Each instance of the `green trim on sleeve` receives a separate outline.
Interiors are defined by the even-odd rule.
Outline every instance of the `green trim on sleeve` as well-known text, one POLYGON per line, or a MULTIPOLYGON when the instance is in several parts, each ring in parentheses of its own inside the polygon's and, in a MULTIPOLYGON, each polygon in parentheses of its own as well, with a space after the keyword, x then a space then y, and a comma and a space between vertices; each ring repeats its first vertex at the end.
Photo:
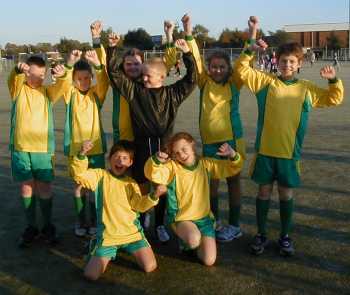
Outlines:
POLYGON ((171 43, 166 43, 166 48, 174 48, 175 47, 175 43, 173 42, 169 42, 171 43))
POLYGON ((328 79, 328 83, 330 84, 334 84, 338 82, 338 78, 336 77, 332 79, 328 79))
POLYGON ((153 192, 149 194, 149 198, 153 201, 157 201, 160 199, 154 195, 154 192, 153 192))
POLYGON ((192 35, 186 35, 185 38, 186 41, 192 41, 194 39, 192 35))
POLYGON ((162 162, 160 162, 156 155, 152 155, 152 159, 154 163, 158 165, 162 164, 162 162))
POLYGON ((102 70, 103 66, 101 63, 100 65, 96 66, 97 65, 93 65, 93 68, 96 70, 102 70))
POLYGON ((79 153, 77 156, 77 157, 79 160, 83 160, 86 159, 87 156, 85 155, 83 155, 79 153))
POLYGON ((72 66, 67 64, 67 63, 64 65, 66 69, 71 70, 73 69, 73 64, 72 66))
POLYGON ((236 152, 235 156, 232 158, 231 156, 230 159, 232 161, 238 161, 240 158, 240 156, 238 152, 236 152))

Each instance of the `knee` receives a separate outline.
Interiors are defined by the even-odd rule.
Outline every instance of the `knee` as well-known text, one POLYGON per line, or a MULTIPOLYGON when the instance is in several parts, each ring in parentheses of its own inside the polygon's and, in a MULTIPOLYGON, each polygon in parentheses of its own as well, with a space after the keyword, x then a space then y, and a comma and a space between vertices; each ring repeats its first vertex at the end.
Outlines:
POLYGON ((143 268, 144 272, 149 273, 154 271, 157 267, 157 263, 155 259, 154 260, 146 264, 143 268))
POLYGON ((84 273, 84 277, 87 279, 91 281, 95 281, 98 280, 99 276, 100 278, 100 273, 96 272, 93 272, 85 269, 84 273))
POLYGON ((213 255, 208 255, 202 259, 202 263, 206 266, 211 266, 215 263, 216 259, 216 255, 212 254, 213 255))
POLYGON ((188 246, 192 249, 194 249, 198 247, 199 247, 201 240, 201 235, 199 234, 192 234, 190 235, 189 236, 187 242, 188 246))

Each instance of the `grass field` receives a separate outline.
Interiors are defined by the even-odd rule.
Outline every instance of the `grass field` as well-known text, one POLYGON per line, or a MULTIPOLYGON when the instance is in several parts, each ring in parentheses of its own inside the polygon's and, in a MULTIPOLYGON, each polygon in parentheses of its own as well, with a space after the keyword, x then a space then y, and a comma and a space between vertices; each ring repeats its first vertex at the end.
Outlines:
MULTIPOLYGON (((57 176, 54 185, 54 221, 61 237, 61 243, 52 249, 39 242, 28 250, 18 250, 17 241, 25 225, 24 215, 21 205, 18 188, 11 180, 10 155, 8 150, 10 102, 6 83, 7 73, 0 72, 0 193, 1 199, 0 222, 0 294, 24 294, 28 295, 51 294, 240 294, 350 294, 350 103, 346 96, 350 91, 350 66, 344 65, 337 75, 343 79, 346 90, 344 103, 339 107, 313 110, 303 150, 302 175, 303 185, 296 192, 293 236, 297 253, 294 257, 286 259, 279 256, 275 245, 260 257, 253 257, 248 252, 248 245, 255 232, 255 197, 257 188, 247 175, 248 161, 243 172, 242 228, 245 234, 239 240, 218 245, 218 258, 214 267, 208 268, 178 253, 175 238, 167 246, 154 242, 153 233, 148 234, 155 251, 159 267, 154 273, 145 274, 138 269, 131 257, 121 254, 115 262, 111 263, 103 277, 96 283, 89 283, 82 278, 84 246, 86 241, 74 237, 72 231, 74 216, 72 196, 72 183, 66 173, 66 161, 62 152, 63 138, 64 104, 60 101, 55 107, 56 144, 57 148, 56 163, 57 176)), ((257 109, 254 97, 244 89, 241 95, 241 111, 250 160, 253 152, 257 109)), ((198 126, 198 90, 180 107, 175 130, 186 130, 199 139, 198 126)), ((279 231, 278 196, 274 193, 268 226, 270 239, 277 240, 279 231)), ((321 81, 318 74, 321 64, 316 64, 313 68, 305 67, 300 75, 325 86, 327 81, 321 81)), ((111 98, 109 97, 103 109, 104 126, 111 143, 111 98)), ((227 215, 227 200, 226 187, 222 181, 220 209, 223 217, 227 215)))

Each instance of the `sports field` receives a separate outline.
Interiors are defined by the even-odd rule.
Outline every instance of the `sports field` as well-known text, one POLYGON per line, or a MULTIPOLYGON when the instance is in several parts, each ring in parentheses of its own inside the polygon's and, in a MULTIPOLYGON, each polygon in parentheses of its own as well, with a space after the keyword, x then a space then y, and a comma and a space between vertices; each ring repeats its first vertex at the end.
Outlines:
MULTIPOLYGON (((58 229, 61 240, 60 244, 52 248, 39 241, 29 249, 21 250, 17 247, 18 238, 26 225, 17 187, 11 180, 9 145, 9 121, 11 104, 7 88, 7 72, 0 72, 0 195, 1 199, 0 222, 0 294, 24 294, 28 295, 51 294, 121 294, 310 294, 350 294, 350 102, 347 97, 350 92, 350 65, 343 65, 338 74, 345 86, 345 100, 341 106, 323 109, 314 109, 310 117, 308 132, 304 143, 302 169, 303 186, 296 191, 293 238, 296 249, 296 256, 287 259, 279 256, 275 243, 260 257, 250 256, 248 246, 255 231, 255 197, 257 188, 247 175, 249 163, 253 150, 257 112, 255 99, 245 88, 241 94, 241 110, 249 156, 243 172, 242 228, 245 234, 238 240, 224 244, 218 244, 218 258, 214 267, 206 268, 193 259, 180 255, 174 238, 166 246, 155 242, 151 231, 148 235, 155 251, 159 267, 154 273, 146 274, 139 270, 131 257, 121 254, 116 261, 110 264, 106 272, 96 284, 85 281, 82 274, 86 241, 73 236, 74 214, 72 196, 72 183, 66 173, 66 160, 62 153, 65 104, 61 101, 55 105, 56 152, 56 179, 54 183, 54 222, 58 229)), ((186 130, 199 139, 198 126, 198 90, 180 107, 175 130, 186 130)), ((274 193, 268 224, 269 237, 276 242, 279 232, 278 196, 274 193)), ((327 81, 321 81, 318 73, 322 63, 316 63, 313 68, 306 66, 299 75, 326 87, 327 81)), ((104 127, 111 143, 112 100, 109 94, 103 110, 104 127)), ((226 186, 222 181, 220 211, 225 220, 228 212, 226 186)))

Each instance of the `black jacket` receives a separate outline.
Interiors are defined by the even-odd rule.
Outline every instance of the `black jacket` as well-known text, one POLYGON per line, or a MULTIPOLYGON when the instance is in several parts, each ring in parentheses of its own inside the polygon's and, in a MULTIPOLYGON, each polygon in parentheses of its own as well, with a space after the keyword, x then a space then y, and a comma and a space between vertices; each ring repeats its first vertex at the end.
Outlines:
POLYGON ((187 70, 186 74, 182 79, 171 85, 158 88, 145 88, 143 83, 129 79, 124 73, 121 66, 117 65, 117 52, 115 47, 111 47, 107 49, 107 66, 109 78, 112 86, 121 93, 129 103, 132 125, 136 142, 143 142, 150 138, 159 138, 163 141, 172 133, 178 108, 183 101, 189 96, 196 86, 197 80, 194 59, 192 53, 183 53, 183 60, 187 70))

